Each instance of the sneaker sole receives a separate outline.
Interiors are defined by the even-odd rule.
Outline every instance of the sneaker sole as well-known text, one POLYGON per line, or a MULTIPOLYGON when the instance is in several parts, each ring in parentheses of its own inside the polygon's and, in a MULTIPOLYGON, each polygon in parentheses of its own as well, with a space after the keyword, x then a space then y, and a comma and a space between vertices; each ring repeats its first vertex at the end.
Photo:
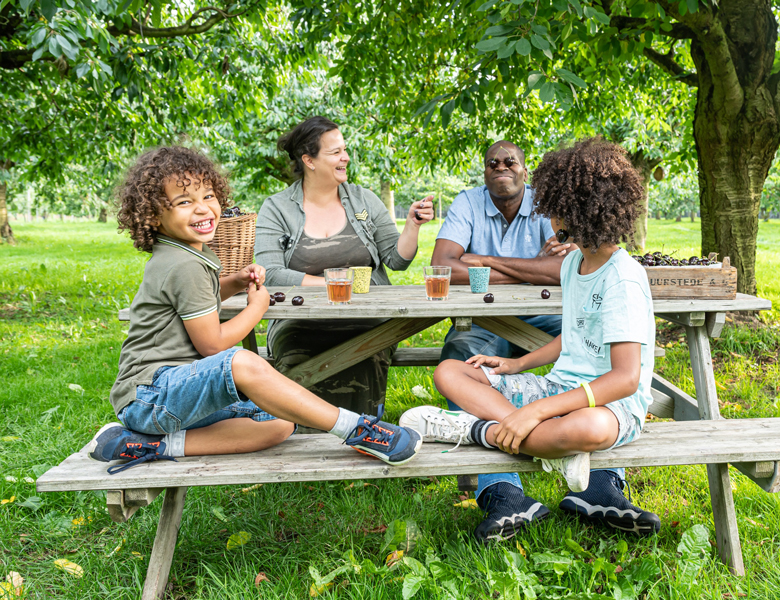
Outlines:
POLYGON ((98 462, 112 462, 110 461, 106 461, 93 457, 92 454, 95 450, 97 446, 98 442, 97 440, 99 436, 107 430, 117 425, 123 426, 122 424, 117 422, 113 422, 103 426, 93 437, 91 441, 88 444, 85 449, 87 453, 89 459, 98 462))
POLYGON ((423 441, 421 436, 415 444, 414 453, 408 458, 402 461, 390 461, 387 456, 378 451, 372 451, 368 449, 358 448, 352 447, 355 451, 376 458, 389 465, 396 466, 405 464, 415 458, 420 449, 423 441))
POLYGON ((599 524, 603 526, 608 526, 626 532, 646 536, 657 534, 660 530, 660 522, 646 521, 642 522, 626 516, 589 514, 586 508, 575 504, 576 508, 571 508, 564 506, 558 506, 562 511, 592 524, 599 524))
MULTIPOLYGON (((404 412, 398 422, 399 426, 416 431, 421 436, 423 443, 441 443, 456 444, 456 440, 437 439, 435 436, 426 434, 419 430, 419 418, 415 418, 407 417, 407 414, 415 410, 414 408, 404 412)), ((456 418, 465 411, 450 411, 436 407, 430 407, 456 418)), ((460 442, 460 446, 473 445, 474 442, 465 439, 460 442)), ((424 408, 426 407, 416 407, 416 409, 424 408)))
MULTIPOLYGON (((487 545, 488 543, 504 541, 511 539, 523 530, 530 526, 533 526, 546 519, 551 515, 551 514, 548 508, 546 511, 541 514, 536 513, 532 520, 528 521, 523 521, 512 527, 511 532, 507 535, 503 532, 506 530, 487 536, 481 540, 482 544, 487 545)), ((547 508, 542 505, 545 510, 547 508)))

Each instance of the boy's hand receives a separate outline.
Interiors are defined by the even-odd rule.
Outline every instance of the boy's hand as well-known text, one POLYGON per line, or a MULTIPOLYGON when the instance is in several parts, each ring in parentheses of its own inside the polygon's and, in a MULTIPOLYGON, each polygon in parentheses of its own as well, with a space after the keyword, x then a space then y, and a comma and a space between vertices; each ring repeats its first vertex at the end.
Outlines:
POLYGON ((240 287, 245 288, 249 286, 252 282, 257 291, 264 284, 266 272, 265 268, 256 264, 251 264, 242 269, 235 274, 236 280, 240 285, 240 287))
POLYGON ((541 421, 536 415, 530 404, 515 411, 505 418, 497 427, 495 437, 495 442, 498 448, 505 452, 512 454, 519 454, 521 443, 541 421))
POLYGON ((476 369, 482 366, 491 367, 490 375, 507 374, 519 373, 521 369, 518 368, 517 361, 510 359, 497 356, 487 356, 479 354, 471 357, 465 361, 468 364, 473 364, 476 369))
POLYGON ((270 295, 266 287, 262 285, 258 287, 254 285, 249 285, 247 289, 248 297, 247 302, 247 306, 253 306, 262 309, 263 314, 268 310, 270 303, 270 295))

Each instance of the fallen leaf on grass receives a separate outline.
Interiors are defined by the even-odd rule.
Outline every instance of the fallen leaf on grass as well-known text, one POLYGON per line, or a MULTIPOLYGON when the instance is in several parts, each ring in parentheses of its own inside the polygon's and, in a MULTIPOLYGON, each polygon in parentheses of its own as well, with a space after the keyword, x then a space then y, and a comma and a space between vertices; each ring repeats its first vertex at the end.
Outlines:
POLYGON ((132 551, 131 554, 133 557, 134 558, 141 560, 145 559, 144 558, 144 556, 140 553, 136 551, 132 551))
POLYGON ((34 484, 36 480, 30 477, 25 477, 23 481, 26 483, 30 484, 34 484))
POLYGON ((84 390, 80 385, 73 383, 69 384, 68 383, 68 388, 73 391, 81 393, 83 396, 84 390))
POLYGON ((119 552, 122 548, 125 542, 125 538, 122 538, 119 543, 112 551, 107 554, 107 557, 110 557, 119 552))
POLYGON ((262 483, 258 483, 249 487, 243 488, 241 489, 242 493, 247 493, 254 490, 259 489, 263 485, 262 483))
POLYGON ((259 572, 256 577, 255 580, 255 586, 258 587, 260 586, 261 582, 266 581, 270 581, 269 579, 264 572, 259 572))
POLYGON ((397 566, 403 559, 404 554, 403 550, 397 550, 390 553, 386 558, 385 562, 386 566, 391 568, 397 566))
POLYGON ((84 573, 83 568, 79 565, 73 562, 66 559, 59 559, 54 561, 54 565, 59 569, 64 571, 72 575, 77 578, 83 577, 84 573))
POLYGON ((738 592, 735 594, 730 593, 726 592, 727 593, 723 593, 722 597, 726 599, 728 599, 740 597, 746 597, 747 595, 746 593, 742 592, 738 592))
POLYGON ((517 542, 516 540, 515 544, 519 554, 525 558, 527 558, 527 554, 525 550, 518 540, 517 542))
POLYGON ((322 585, 318 585, 314 583, 310 586, 309 593, 310 597, 316 597, 324 593, 328 589, 334 586, 334 582, 329 582, 322 585))
POLYGON ((431 394, 421 385, 416 385, 411 390, 412 394, 416 397, 423 400, 432 400, 431 394))
POLYGON ((384 524, 372 529, 365 528, 365 527, 360 529, 364 534, 365 535, 375 533, 385 533, 388 527, 384 524))
POLYGON ((226 546, 228 550, 234 549, 247 543, 251 538, 251 534, 245 531, 241 531, 230 536, 227 542, 226 546))
POLYGON ((217 506, 210 508, 213 515, 223 522, 228 522, 228 519, 224 512, 224 508, 217 506))
POLYGON ((2 505, 9 504, 14 502, 16 498, 15 496, 12 496, 8 499, 4 499, 0 500, 0 505, 2 505))
POLYGON ((746 521, 747 521, 753 525, 759 527, 766 529, 769 529, 766 525, 759 523, 756 521, 748 517, 744 517, 746 521))
POLYGON ((16 477, 12 476, 6 476, 5 479, 8 482, 12 483, 16 483, 17 481, 16 477))
POLYGON ((475 509, 479 508, 476 499, 470 499, 455 503, 453 506, 468 509, 475 509))
POLYGON ((0 584, 0 599, 4 600, 16 597, 22 597, 24 594, 24 588, 23 586, 24 580, 19 573, 12 571, 6 576, 6 581, 1 583, 0 584))

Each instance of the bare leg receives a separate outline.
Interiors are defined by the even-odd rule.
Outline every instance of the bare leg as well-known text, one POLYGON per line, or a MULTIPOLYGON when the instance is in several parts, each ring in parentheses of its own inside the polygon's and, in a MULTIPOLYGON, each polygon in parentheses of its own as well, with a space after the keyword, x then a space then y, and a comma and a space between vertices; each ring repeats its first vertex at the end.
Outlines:
POLYGON ((237 389, 247 396, 258 407, 277 418, 326 431, 332 430, 339 416, 339 409, 323 400, 275 370, 263 359, 250 351, 239 351, 234 355, 232 363, 232 373, 237 389))
POLYGON ((209 426, 196 429, 188 430, 185 439, 185 456, 214 455, 256 452, 279 444, 292 434, 294 427, 293 423, 281 420, 275 420, 258 422, 248 418, 235 418, 215 423, 209 426))
POLYGON ((482 368, 475 369, 472 365, 453 359, 448 359, 439 364, 434 373, 434 380, 436 387, 442 395, 451 400, 467 412, 482 419, 500 421, 517 409, 499 392, 492 388, 482 368))

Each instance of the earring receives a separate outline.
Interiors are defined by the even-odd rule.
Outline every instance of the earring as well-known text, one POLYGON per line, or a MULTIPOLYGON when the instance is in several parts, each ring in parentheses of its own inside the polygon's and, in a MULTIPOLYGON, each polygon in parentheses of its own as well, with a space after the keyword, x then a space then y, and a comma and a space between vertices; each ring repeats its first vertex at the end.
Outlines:
POLYGON ((563 229, 559 229, 555 234, 557 241, 562 244, 564 243, 568 240, 569 236, 569 232, 567 230, 563 229))
POLYGON ((311 167, 310 165, 310 169, 313 170, 316 168, 312 165, 311 167))

